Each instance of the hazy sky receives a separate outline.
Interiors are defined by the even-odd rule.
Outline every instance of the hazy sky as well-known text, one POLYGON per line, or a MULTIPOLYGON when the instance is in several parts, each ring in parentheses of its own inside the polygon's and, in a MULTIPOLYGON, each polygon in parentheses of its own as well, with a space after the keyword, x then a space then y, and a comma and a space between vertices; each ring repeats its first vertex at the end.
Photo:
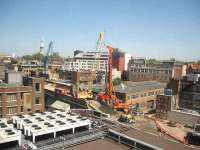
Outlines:
POLYGON ((0 52, 9 53, 15 52, 18 55, 34 53, 38 51, 41 39, 45 39, 45 46, 47 47, 51 39, 54 43, 54 50, 57 51, 65 56, 73 54, 73 50, 77 49, 88 50, 94 50, 99 32, 105 31, 105 39, 107 43, 119 48, 138 57, 151 57, 159 59, 168 59, 172 57, 183 60, 195 60, 200 59, 200 0, 0 0, 0 52))

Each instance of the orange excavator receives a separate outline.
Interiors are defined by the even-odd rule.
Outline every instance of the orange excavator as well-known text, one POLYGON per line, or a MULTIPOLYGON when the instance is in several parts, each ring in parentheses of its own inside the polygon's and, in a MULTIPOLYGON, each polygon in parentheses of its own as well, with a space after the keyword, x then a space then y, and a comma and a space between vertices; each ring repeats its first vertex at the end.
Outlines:
POLYGON ((109 50, 108 66, 108 79, 107 77, 108 81, 106 83, 106 89, 104 94, 99 94, 97 97, 97 99, 101 102, 108 104, 113 104, 113 108, 116 110, 126 110, 124 109, 128 110, 130 108, 131 104, 132 103, 129 103, 125 102, 127 103, 120 102, 117 98, 115 94, 113 94, 113 90, 112 77, 112 58, 113 52, 116 50, 110 46, 107 46, 108 52, 109 50))

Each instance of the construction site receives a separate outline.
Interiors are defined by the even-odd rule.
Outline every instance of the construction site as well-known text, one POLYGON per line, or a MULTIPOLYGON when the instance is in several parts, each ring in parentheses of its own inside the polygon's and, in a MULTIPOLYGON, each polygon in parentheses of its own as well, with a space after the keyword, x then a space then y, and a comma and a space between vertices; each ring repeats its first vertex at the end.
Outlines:
MULTIPOLYGON (((76 50, 74 54, 74 58, 65 63, 53 60, 52 56, 53 50, 53 41, 49 43, 46 54, 41 63, 31 64, 24 64, 19 67, 21 72, 25 73, 24 81, 24 85, 32 84, 34 94, 33 102, 28 102, 35 105, 34 109, 29 109, 25 110, 22 105, 19 104, 17 113, 9 114, 9 118, 2 118, 0 124, 0 148, 5 149, 43 149, 49 150, 52 149, 90 149, 102 149, 102 147, 113 149, 129 149, 148 150, 177 149, 186 150, 199 149, 186 139, 188 132, 193 133, 192 128, 185 128, 177 123, 174 127, 169 128, 173 122, 165 120, 172 113, 175 114, 171 109, 176 103, 166 95, 166 88, 167 84, 156 81, 143 81, 139 82, 129 81, 123 81, 122 75, 128 66, 128 62, 125 57, 126 55, 117 48, 105 44, 104 37, 104 32, 101 32, 98 38, 95 52, 85 52, 76 50), (44 95, 44 103, 41 105, 40 102, 44 95), (157 118, 164 119, 165 121, 160 120, 157 118), (183 130, 179 131, 180 126, 183 130), (42 84, 37 83, 39 80, 42 84), (174 134, 170 134, 172 130, 174 134), (99 147, 95 147, 98 143, 99 147), (7 146, 12 144, 12 147, 7 146)), ((195 125, 195 133, 199 131, 199 125, 195 124, 199 116, 191 121, 191 126, 195 125)), ((20 102, 26 96, 22 96, 24 91, 19 91, 22 93, 15 96, 20 102)), ((40 52, 44 51, 44 47, 42 43, 40 47, 40 52)), ((11 96, 7 93, 9 99, 16 99, 11 96)), ((2 97, 8 98, 4 94, 2 97)), ((20 88, 16 88, 16 92, 20 88)), ((11 106, 9 102, 8 107, 11 106)))

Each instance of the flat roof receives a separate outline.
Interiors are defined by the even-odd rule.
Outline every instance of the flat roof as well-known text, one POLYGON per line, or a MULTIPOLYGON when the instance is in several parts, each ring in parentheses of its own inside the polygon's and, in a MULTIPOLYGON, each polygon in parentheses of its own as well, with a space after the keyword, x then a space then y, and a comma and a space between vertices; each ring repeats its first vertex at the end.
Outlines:
MULTIPOLYGON (((9 124, 7 123, 7 119, 4 118, 0 118, 0 144, 1 144, 14 141, 20 141, 21 139, 21 132, 15 129, 14 130, 13 124, 9 124)), ((20 145, 20 142, 19 143, 20 145)))
POLYGON ((152 81, 136 82, 130 82, 129 80, 129 82, 118 85, 120 86, 115 86, 114 89, 115 92, 124 93, 135 93, 143 91, 152 90, 159 89, 163 88, 164 89, 166 85, 166 84, 156 81, 152 81))
POLYGON ((14 125, 15 124, 17 124, 17 128, 22 130, 22 128, 25 132, 24 131, 25 136, 34 136, 43 135, 51 133, 55 133, 59 131, 62 131, 70 129, 74 129, 78 127, 86 126, 90 126, 91 125, 91 121, 88 118, 80 116, 79 114, 71 113, 68 111, 54 110, 56 111, 50 112, 37 113, 21 115, 14 116, 12 117, 14 125))
POLYGON ((14 88, 27 87, 32 87, 30 86, 25 86, 21 84, 16 84, 18 83, 14 84, 0 83, 0 88, 14 88))

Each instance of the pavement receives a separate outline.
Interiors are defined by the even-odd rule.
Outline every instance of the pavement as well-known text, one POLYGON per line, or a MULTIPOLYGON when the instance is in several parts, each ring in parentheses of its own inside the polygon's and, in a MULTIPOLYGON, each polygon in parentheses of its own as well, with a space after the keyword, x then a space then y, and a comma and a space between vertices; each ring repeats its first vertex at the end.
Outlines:
POLYGON ((68 150, 128 150, 131 148, 124 145, 117 143, 119 142, 114 142, 114 141, 107 138, 103 139, 101 139, 86 143, 72 147, 65 149, 68 150))
POLYGON ((200 150, 200 149, 193 146, 191 146, 185 145, 179 142, 166 137, 167 136, 162 136, 162 134, 160 135, 148 133, 141 130, 135 129, 130 129, 130 130, 123 132, 125 134, 129 136, 140 140, 145 142, 156 146, 162 148, 166 150, 200 150))

